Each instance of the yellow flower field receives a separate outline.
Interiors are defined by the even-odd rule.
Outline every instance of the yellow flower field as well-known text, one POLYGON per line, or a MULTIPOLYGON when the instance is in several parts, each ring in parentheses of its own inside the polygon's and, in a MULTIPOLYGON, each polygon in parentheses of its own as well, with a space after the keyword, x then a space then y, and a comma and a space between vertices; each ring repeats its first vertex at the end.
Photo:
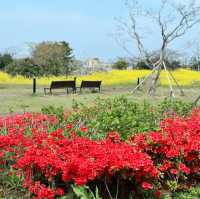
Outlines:
MULTIPOLYGON (((137 81, 137 78, 145 77, 146 75, 150 74, 151 70, 113 70, 110 72, 97 72, 89 75, 83 76, 78 76, 77 79, 79 85, 82 80, 102 80, 104 86, 105 85, 110 85, 129 84, 134 83, 134 85, 137 81)), ((181 69, 177 70, 172 72, 172 73, 180 85, 189 86, 187 85, 192 85, 198 83, 200 83, 200 72, 193 71, 188 69, 181 69)), ((2 72, 0 72, 0 84, 32 84, 32 79, 27 78, 20 76, 11 77, 11 76, 6 73, 2 72)), ((53 77, 47 77, 37 78, 37 84, 42 85, 49 85, 52 80, 66 80, 65 76, 55 77, 51 76, 53 77)), ((167 85, 169 84, 167 76, 164 70, 161 74, 160 81, 161 85, 167 85)), ((73 79, 73 76, 67 78, 68 79, 73 79)), ((173 84, 176 84, 173 82, 172 80, 173 84)))

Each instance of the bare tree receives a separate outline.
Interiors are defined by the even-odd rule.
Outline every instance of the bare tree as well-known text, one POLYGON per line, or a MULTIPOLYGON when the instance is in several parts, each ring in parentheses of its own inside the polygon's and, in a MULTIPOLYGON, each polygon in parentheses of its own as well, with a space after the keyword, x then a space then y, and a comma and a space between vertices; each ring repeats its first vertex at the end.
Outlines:
MULTIPOLYGON (((129 49, 126 44, 131 41, 135 45, 136 45, 140 55, 145 61, 152 69, 151 79, 151 84, 148 91, 149 95, 154 95, 156 90, 156 86, 160 75, 161 69, 164 69, 166 72, 170 87, 170 96, 174 96, 174 92, 172 86, 172 81, 174 81, 179 87, 178 83, 172 75, 170 71, 168 71, 165 62, 166 50, 170 44, 187 33, 188 31, 200 22, 200 7, 195 0, 191 0, 184 3, 179 3, 182 1, 164 0, 160 0, 155 2, 160 5, 158 10, 148 9, 141 7, 136 0, 127 0, 126 5, 128 9, 128 15, 129 19, 128 22, 118 18, 118 30, 117 34, 118 38, 117 41, 129 55, 133 55, 129 49), (159 53, 160 51, 159 59, 155 62, 152 58, 149 52, 145 46, 145 41, 138 27, 141 23, 140 20, 141 18, 151 24, 151 26, 154 30, 148 35, 147 39, 151 37, 152 34, 159 34, 160 42, 159 53), (122 39, 124 35, 128 35, 129 40, 122 39)), ((181 90, 182 94, 184 92, 181 90)))

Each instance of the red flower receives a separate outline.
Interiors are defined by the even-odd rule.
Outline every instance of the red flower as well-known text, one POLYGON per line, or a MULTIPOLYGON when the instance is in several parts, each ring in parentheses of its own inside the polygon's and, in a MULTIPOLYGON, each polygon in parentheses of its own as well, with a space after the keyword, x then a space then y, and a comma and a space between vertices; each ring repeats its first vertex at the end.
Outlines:
POLYGON ((183 173, 188 174, 190 173, 190 170, 185 164, 181 163, 179 164, 179 168, 183 173))
POLYGON ((145 190, 153 189, 153 185, 147 182, 143 182, 142 184, 142 188, 145 190))
POLYGON ((82 126, 80 127, 80 131, 81 131, 85 133, 89 132, 88 131, 88 128, 84 126, 82 126))
POLYGON ((172 174, 177 175, 178 173, 179 172, 175 169, 171 169, 170 172, 172 174))
POLYGON ((0 151, 0 157, 1 159, 4 155, 4 153, 0 151))
POLYGON ((162 197, 161 196, 161 191, 160 190, 156 190, 155 192, 155 196, 158 198, 162 197))
POLYGON ((64 194, 64 190, 60 188, 57 188, 56 191, 55 191, 58 196, 63 196, 64 194))
POLYGON ((66 125, 67 130, 68 129, 72 129, 73 128, 73 124, 70 123, 66 125))
POLYGON ((159 168, 161 172, 162 171, 165 171, 171 168, 173 164, 171 162, 165 161, 163 165, 159 168))

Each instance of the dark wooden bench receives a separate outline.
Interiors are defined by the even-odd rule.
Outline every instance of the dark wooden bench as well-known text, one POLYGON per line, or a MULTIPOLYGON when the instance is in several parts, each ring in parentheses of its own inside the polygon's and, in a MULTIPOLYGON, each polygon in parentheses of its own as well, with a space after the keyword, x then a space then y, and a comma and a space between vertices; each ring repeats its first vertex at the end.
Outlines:
POLYGON ((44 88, 44 92, 46 96, 48 90, 50 94, 52 94, 52 90, 55 89, 66 89, 67 93, 69 92, 68 89, 72 89, 73 93, 76 93, 76 81, 74 80, 69 80, 65 81, 52 81, 50 87, 46 88, 44 88))
POLYGON ((98 89, 100 93, 101 86, 101 82, 103 81, 87 81, 83 80, 81 83, 80 90, 81 93, 82 89, 89 88, 89 89, 93 89, 98 88, 98 89))

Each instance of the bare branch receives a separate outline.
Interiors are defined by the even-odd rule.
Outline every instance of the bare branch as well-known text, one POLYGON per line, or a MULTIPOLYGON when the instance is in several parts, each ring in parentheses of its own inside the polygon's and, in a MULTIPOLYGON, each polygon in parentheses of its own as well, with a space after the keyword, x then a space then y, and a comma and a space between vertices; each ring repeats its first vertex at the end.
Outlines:
MULTIPOLYGON (((141 57, 146 64, 151 68, 156 68, 157 72, 156 77, 152 81, 152 88, 149 90, 154 92, 156 83, 159 77, 162 66, 167 71, 165 62, 166 56, 166 52, 168 45, 177 39, 186 34, 189 30, 195 26, 200 23, 200 5, 197 5, 196 0, 191 0, 190 3, 185 3, 187 4, 181 3, 177 4, 169 0, 160 0, 161 2, 160 6, 157 12, 156 12, 151 9, 144 9, 140 6, 136 0, 132 0, 132 4, 127 3, 130 1, 126 0, 126 5, 129 11, 129 22, 120 21, 120 28, 122 32, 129 36, 133 44, 135 43, 141 57), (150 54, 145 47, 145 43, 140 34, 138 30, 138 22, 141 16, 146 19, 146 21, 152 20, 152 27, 154 27, 154 31, 157 30, 153 25, 157 24, 158 26, 161 39, 160 41, 161 43, 159 59, 155 60, 150 54)), ((131 55, 130 51, 126 46, 126 42, 121 42, 123 47, 128 54, 131 55)), ((170 88, 172 95, 172 87, 170 82, 170 88)))
POLYGON ((178 23, 171 31, 167 33, 167 42, 169 43, 175 39, 184 35, 187 31, 200 22, 200 6, 196 6, 195 8, 195 1, 192 1, 189 5, 188 7, 181 5, 178 6, 172 5, 176 13, 181 17, 178 23))

